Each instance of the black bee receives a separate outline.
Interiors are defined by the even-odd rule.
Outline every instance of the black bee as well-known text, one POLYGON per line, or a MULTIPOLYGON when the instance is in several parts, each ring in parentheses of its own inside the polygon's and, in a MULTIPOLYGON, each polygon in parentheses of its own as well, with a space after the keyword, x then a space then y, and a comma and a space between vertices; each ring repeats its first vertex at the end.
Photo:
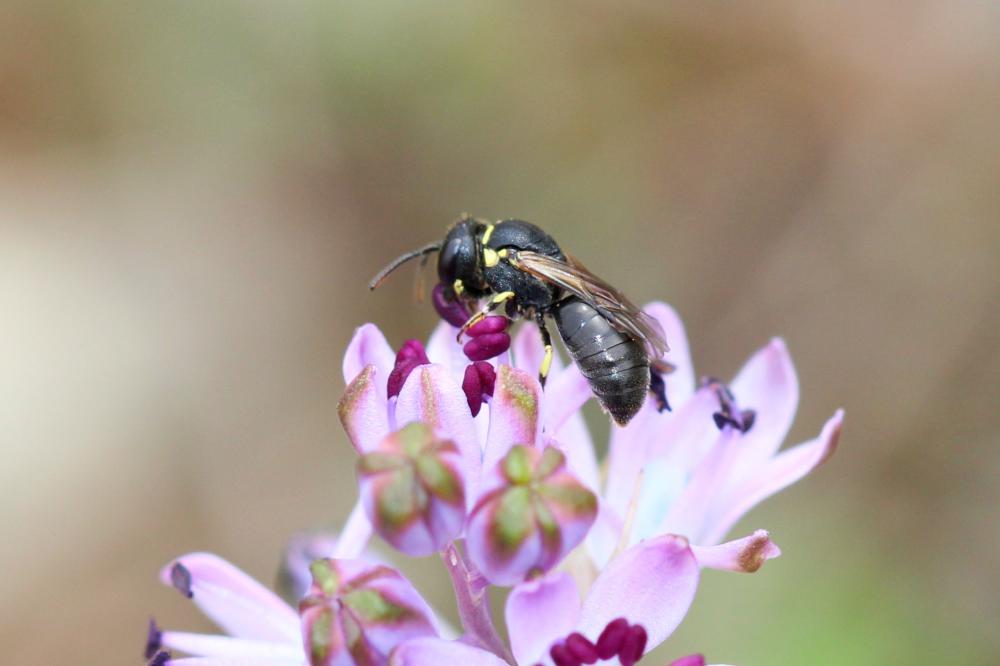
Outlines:
POLYGON ((544 319, 551 316, 569 353, 588 382, 603 407, 619 425, 626 425, 642 406, 647 391, 652 390, 661 409, 668 408, 661 372, 668 372, 671 366, 660 359, 668 349, 660 323, 639 309, 620 292, 587 270, 578 260, 564 253, 554 239, 533 224, 513 218, 492 223, 464 216, 450 228, 443 242, 430 244, 397 258, 371 281, 370 288, 374 290, 383 279, 404 262, 420 257, 423 263, 430 253, 438 252, 438 275, 447 298, 473 306, 472 311, 483 301, 486 305, 461 326, 459 335, 502 304, 508 316, 531 318, 539 326, 546 353, 538 377, 543 386, 552 358, 551 338, 544 319))

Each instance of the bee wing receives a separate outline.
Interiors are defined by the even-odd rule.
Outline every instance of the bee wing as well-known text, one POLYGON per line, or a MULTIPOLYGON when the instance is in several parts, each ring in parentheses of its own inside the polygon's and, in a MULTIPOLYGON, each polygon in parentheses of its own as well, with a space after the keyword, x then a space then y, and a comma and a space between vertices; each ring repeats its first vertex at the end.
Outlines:
POLYGON ((515 266, 540 279, 558 286, 593 306, 618 329, 629 334, 643 343, 652 359, 660 359, 668 350, 664 333, 658 321, 641 310, 619 291, 591 272, 576 259, 567 255, 567 261, 528 251, 520 251, 511 260, 515 266))

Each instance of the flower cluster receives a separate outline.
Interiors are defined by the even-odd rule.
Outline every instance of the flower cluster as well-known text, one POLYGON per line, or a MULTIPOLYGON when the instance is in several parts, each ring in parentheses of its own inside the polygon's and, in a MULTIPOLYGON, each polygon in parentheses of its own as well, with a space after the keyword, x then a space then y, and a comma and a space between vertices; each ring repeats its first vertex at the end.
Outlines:
MULTIPOLYGON (((456 342, 457 327, 466 315, 435 292, 435 304, 444 319, 426 345, 410 339, 395 353, 374 324, 358 328, 342 363, 346 387, 338 413, 357 455, 358 502, 337 538, 297 541, 283 577, 299 604, 295 608, 226 562, 209 554, 186 554, 167 566, 161 575, 219 625, 226 635, 205 635, 150 629, 145 655, 151 664, 308 666, 463 663, 470 666, 503 664, 573 666, 606 662, 630 666, 665 640, 682 621, 695 595, 702 568, 751 573, 781 553, 764 530, 724 542, 732 527, 755 505, 804 476, 834 453, 844 414, 837 410, 814 440, 780 451, 797 409, 798 389, 794 368, 783 342, 776 339, 754 354, 729 384, 711 378, 696 382, 681 321, 670 307, 656 302, 644 309, 661 324, 673 349, 663 359, 675 369, 663 378, 674 411, 660 411, 652 397, 625 427, 612 426, 607 459, 600 464, 580 411, 592 392, 577 368, 554 359, 544 391, 535 376, 545 354, 536 331, 527 325, 511 340, 506 317, 488 317, 469 328, 465 345, 456 342), (452 580, 461 627, 456 635, 401 573, 366 553, 374 533, 405 556, 439 555, 452 580), (504 611, 509 641, 502 640, 487 603, 490 585, 510 588, 504 611), (169 650, 194 656, 174 659, 169 650)), ((700 654, 674 661, 679 666, 705 664, 700 654)))

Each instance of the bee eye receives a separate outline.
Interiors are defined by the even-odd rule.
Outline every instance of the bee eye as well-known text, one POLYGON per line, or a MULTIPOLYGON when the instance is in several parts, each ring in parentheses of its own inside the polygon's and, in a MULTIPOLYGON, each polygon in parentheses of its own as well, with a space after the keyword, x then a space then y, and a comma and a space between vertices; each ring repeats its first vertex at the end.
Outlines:
POLYGON ((452 238, 439 253, 438 262, 438 273, 441 281, 448 284, 452 283, 457 277, 459 258, 463 244, 461 238, 452 238))

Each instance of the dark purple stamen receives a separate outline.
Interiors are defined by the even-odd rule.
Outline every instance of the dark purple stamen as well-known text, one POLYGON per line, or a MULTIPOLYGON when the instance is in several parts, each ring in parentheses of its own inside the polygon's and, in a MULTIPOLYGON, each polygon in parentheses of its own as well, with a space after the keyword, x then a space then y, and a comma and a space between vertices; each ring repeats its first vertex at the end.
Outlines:
POLYGON ((594 644, 579 632, 570 633, 564 640, 556 641, 550 648, 549 653, 556 666, 580 666, 593 664, 600 660, 612 659, 617 656, 622 666, 634 666, 644 654, 648 638, 646 630, 640 625, 630 625, 625 618, 618 618, 608 623, 594 644))
POLYGON ((170 659, 170 653, 166 651, 159 651, 149 660, 147 666, 165 666, 170 659))
POLYGON ((505 332, 487 333, 479 336, 472 339, 463 346, 463 351, 468 358, 472 361, 484 361, 495 357, 506 351, 510 346, 510 336, 505 332))
POLYGON ((153 658, 160 649, 161 645, 162 633, 159 629, 154 619, 150 617, 147 636, 144 652, 144 658, 148 660, 153 658))
POLYGON ((477 417, 486 396, 492 396, 494 391, 496 374, 492 365, 484 361, 478 361, 467 366, 463 380, 462 387, 467 399, 472 415, 477 417))
POLYGON ((700 654, 692 654, 672 661, 668 666, 705 666, 706 662, 705 657, 700 654))
POLYGON ((609 623, 602 632, 599 637, 596 644, 596 648, 600 659, 610 659, 619 653, 629 629, 629 623, 623 618, 618 618, 609 623))
POLYGON ((595 664, 599 657, 597 649, 595 645, 580 633, 574 632, 566 638, 565 645, 569 652, 582 664, 595 664))
POLYGON ((580 662, 576 660, 572 654, 564 644, 558 643, 550 647, 550 655, 556 666, 579 666, 580 662))
POLYGON ((713 414, 713 420, 720 431, 728 425, 743 433, 748 432, 754 424, 756 415, 754 410, 739 410, 735 397, 727 385, 719 380, 711 377, 704 377, 701 385, 711 390, 717 397, 721 409, 713 414))
POLYGON ((619 655, 619 659, 622 666, 632 666, 640 660, 645 650, 648 637, 645 629, 640 625, 632 625, 624 639, 619 655))
POLYGON ((189 599, 193 598, 192 583, 192 578, 188 569, 182 563, 176 562, 171 569, 170 574, 172 586, 189 599))
POLYGON ((432 301, 435 309, 441 318, 456 328, 461 327, 471 316, 466 307, 460 300, 455 297, 450 287, 442 283, 438 283, 432 290, 432 301))
POLYGON ((492 333, 498 333, 506 330, 511 320, 504 316, 492 315, 484 318, 466 330, 466 335, 473 338, 492 333))
POLYGON ((419 340, 412 339, 405 341, 397 353, 394 366, 388 377, 387 388, 388 398, 398 396, 408 376, 415 368, 430 363, 422 344, 419 340))

